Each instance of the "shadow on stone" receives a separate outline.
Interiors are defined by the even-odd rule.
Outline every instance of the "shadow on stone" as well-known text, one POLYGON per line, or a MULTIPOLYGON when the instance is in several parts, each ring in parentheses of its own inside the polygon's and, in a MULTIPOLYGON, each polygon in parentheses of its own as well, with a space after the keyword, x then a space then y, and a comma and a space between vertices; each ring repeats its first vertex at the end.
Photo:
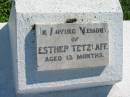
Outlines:
POLYGON ((108 95, 112 87, 113 86, 103 86, 101 87, 97 87, 89 88, 79 89, 73 90, 61 91, 53 92, 45 93, 33 94, 19 95, 19 97, 108 97, 108 95))
POLYGON ((14 86, 16 85, 14 85, 13 72, 12 61, 11 54, 11 50, 9 36, 8 26, 7 24, 2 28, 0 28, 0 97, 15 97, 15 90, 14 86))
POLYGON ((29 33, 26 37, 25 44, 25 56, 26 70, 26 74, 27 84, 39 83, 46 82, 59 81, 68 80, 81 78, 88 77, 99 76, 101 74, 105 67, 88 68, 78 69, 64 70, 50 71, 46 71, 40 72, 42 71, 37 71, 37 62, 36 51, 37 53, 36 48, 36 36, 34 31, 30 32, 29 33))

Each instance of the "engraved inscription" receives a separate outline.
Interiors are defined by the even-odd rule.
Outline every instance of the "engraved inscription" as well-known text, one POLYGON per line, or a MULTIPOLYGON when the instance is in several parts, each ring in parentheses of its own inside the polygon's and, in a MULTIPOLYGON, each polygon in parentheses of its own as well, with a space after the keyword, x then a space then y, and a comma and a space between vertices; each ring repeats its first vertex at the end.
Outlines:
POLYGON ((40 24, 36 24, 36 30, 37 50, 37 67, 39 71, 54 70, 70 69, 75 68, 85 68, 90 67, 103 66, 109 64, 109 34, 108 27, 107 23, 88 23, 86 24, 52 24, 48 25, 40 24))

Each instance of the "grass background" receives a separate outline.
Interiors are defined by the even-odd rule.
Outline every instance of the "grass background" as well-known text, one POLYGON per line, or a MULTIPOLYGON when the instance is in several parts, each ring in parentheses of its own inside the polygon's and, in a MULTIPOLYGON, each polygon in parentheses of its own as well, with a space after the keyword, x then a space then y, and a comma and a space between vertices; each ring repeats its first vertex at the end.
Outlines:
MULTIPOLYGON (((12 0, 8 1, 10 0, 0 0, 0 22, 7 22, 9 17, 11 6, 11 2, 10 1, 12 0)), ((124 14, 124 20, 130 20, 130 0, 120 0, 124 14)))
POLYGON ((7 22, 9 17, 11 6, 11 2, 10 1, 12 0, 8 1, 10 0, 0 0, 0 22, 7 22))

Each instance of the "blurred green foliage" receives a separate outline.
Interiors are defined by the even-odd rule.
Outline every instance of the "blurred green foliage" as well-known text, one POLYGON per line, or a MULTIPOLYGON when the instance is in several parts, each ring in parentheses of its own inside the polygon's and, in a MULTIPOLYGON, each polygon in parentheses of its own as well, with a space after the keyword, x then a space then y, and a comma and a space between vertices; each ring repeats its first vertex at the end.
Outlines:
POLYGON ((130 0, 120 0, 122 7, 124 15, 124 20, 130 20, 130 0))
POLYGON ((8 0, 0 0, 0 22, 7 22, 9 17, 11 6, 11 2, 8 0))
MULTIPOLYGON (((11 2, 8 0, 0 0, 0 22, 7 22, 9 17, 11 6, 11 2)), ((124 14, 124 20, 130 20, 130 0, 120 0, 124 14)))

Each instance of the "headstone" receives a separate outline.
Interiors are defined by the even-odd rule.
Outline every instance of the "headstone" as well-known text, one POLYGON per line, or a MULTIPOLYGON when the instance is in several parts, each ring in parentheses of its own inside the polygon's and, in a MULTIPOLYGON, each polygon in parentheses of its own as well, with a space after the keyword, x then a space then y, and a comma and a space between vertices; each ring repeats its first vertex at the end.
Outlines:
POLYGON ((9 24, 10 32, 10 37, 12 48, 13 59, 14 69, 14 73, 16 81, 16 89, 18 93, 27 93, 55 91, 87 87, 90 87, 106 85, 111 85, 121 80, 122 76, 122 50, 123 44, 122 40, 123 34, 122 27, 123 29, 123 15, 122 10, 120 4, 118 0, 92 0, 94 1, 86 0, 16 0, 12 8, 10 18, 9 24))

